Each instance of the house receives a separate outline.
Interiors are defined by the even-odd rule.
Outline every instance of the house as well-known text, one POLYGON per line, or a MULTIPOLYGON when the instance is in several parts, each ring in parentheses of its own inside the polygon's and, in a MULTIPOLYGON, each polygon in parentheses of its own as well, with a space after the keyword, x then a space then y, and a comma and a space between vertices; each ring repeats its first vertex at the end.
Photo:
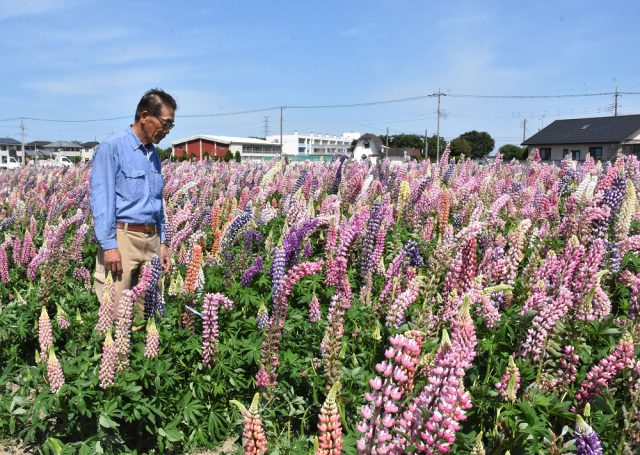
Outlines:
POLYGON ((420 157, 420 150, 416 148, 406 147, 384 147, 384 157, 388 159, 392 162, 407 162, 413 160, 418 160, 420 157))
POLYGON ((383 156, 384 148, 382 141, 379 136, 370 133, 366 133, 359 138, 353 152, 353 158, 358 161, 365 159, 370 159, 374 161, 383 156))
POLYGON ((84 163, 92 160, 93 155, 100 143, 95 141, 85 142, 85 143, 81 144, 82 148, 80 153, 81 161, 84 163))
POLYGON ((59 141, 54 141, 56 142, 51 142, 43 146, 41 149, 42 154, 46 157, 55 157, 60 155, 70 157, 80 157, 82 148, 83 148, 81 144, 75 142, 59 141))
POLYGON ((11 138, 5 137, 7 138, 0 138, 0 161, 3 163, 7 163, 9 157, 16 158, 17 161, 21 161, 22 157, 21 142, 11 138))
MULTIPOLYGON (((360 137, 360 133, 350 132, 344 133, 340 136, 324 134, 315 134, 312 132, 308 134, 299 134, 297 131, 292 134, 282 135, 283 149, 282 147, 283 154, 291 160, 329 161, 335 156, 348 156, 352 141, 360 137)), ((280 144, 280 135, 270 135, 265 138, 268 142, 280 144)))
POLYGON ((180 158, 184 156, 198 160, 202 160, 208 157, 222 158, 228 151, 232 153, 239 152, 242 160, 251 162, 267 160, 279 159, 280 155, 280 145, 271 143, 263 139, 243 137, 208 135, 197 135, 177 140, 172 142, 172 156, 180 158))
POLYGON ((35 140, 37 141, 32 141, 25 144, 25 151, 27 156, 31 158, 37 154, 37 158, 46 158, 42 152, 42 148, 46 145, 51 143, 51 141, 39 140, 35 140))
POLYGON ((620 116, 557 120, 529 138, 522 143, 530 148, 538 148, 542 159, 558 161, 568 157, 581 161, 590 155, 597 160, 613 160, 617 154, 631 154, 640 155, 640 115, 624 115, 620 116))

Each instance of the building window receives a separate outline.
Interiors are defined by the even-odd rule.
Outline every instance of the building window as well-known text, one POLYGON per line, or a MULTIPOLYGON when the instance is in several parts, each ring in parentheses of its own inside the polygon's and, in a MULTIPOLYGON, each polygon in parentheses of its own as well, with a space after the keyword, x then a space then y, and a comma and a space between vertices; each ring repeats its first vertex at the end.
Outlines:
POLYGON ((580 150, 572 150, 572 159, 578 161, 580 160, 580 150))
POLYGON ((367 141, 366 140, 363 144, 365 149, 369 149, 370 147, 370 143, 367 141))
POLYGON ((564 150, 563 148, 563 159, 567 159, 569 156, 569 149, 565 148, 564 150))
POLYGON ((542 160, 550 160, 551 156, 551 148, 540 148, 539 153, 540 151, 540 156, 542 160))
POLYGON ((590 147, 589 150, 589 154, 596 160, 602 160, 602 147, 590 147))

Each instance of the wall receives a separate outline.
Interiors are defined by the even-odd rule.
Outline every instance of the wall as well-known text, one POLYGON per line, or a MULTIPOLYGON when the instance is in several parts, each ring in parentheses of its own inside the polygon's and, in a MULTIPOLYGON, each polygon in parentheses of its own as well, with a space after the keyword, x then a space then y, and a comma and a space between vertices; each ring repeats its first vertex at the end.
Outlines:
POLYGON ((608 161, 614 159, 618 151, 621 147, 617 144, 576 144, 572 145, 549 145, 529 146, 531 151, 534 148, 542 149, 543 148, 551 148, 551 152, 550 161, 560 161, 563 159, 564 149, 567 149, 570 156, 572 155, 572 151, 576 150, 580 150, 580 160, 584 161, 588 154, 590 147, 602 147, 602 161, 608 161))
POLYGON ((210 157, 222 157, 229 149, 229 145, 225 144, 217 143, 214 141, 195 139, 184 143, 173 146, 173 150, 175 157, 182 158, 186 153, 189 158, 195 157, 198 161, 201 156, 200 150, 202 149, 202 158, 204 159, 207 154, 210 157))

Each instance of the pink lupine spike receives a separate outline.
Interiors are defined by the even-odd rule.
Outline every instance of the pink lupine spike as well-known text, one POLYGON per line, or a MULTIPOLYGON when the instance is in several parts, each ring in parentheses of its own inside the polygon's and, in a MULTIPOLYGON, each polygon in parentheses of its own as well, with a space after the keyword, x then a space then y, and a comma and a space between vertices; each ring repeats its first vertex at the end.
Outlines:
POLYGON ((57 358, 54 351, 53 346, 49 346, 48 350, 47 373, 50 388, 53 393, 57 394, 65 383, 65 380, 61 364, 57 358))

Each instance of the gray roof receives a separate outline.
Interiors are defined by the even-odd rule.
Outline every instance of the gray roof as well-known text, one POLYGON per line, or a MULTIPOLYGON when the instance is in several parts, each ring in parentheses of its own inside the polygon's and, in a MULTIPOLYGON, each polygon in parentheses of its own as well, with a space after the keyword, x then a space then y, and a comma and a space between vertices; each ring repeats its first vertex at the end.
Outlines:
POLYGON ((383 145, 381 138, 378 136, 370 133, 366 133, 359 138, 358 141, 370 141, 375 143, 377 148, 381 149, 383 145))
POLYGON ((65 141, 57 141, 46 144, 42 147, 45 148, 74 148, 81 149, 82 145, 76 143, 65 141))
POLYGON ((406 156, 410 158, 416 158, 416 159, 420 156, 420 152, 418 149, 409 147, 390 147, 384 150, 386 151, 382 154, 391 157, 404 157, 406 151, 406 156))
POLYGON ((32 141, 25 144, 25 146, 31 147, 35 146, 37 147, 41 147, 43 146, 51 143, 51 141, 37 140, 33 141, 32 141))
POLYGON ((590 143, 619 143, 626 139, 640 129, 640 115, 625 115, 623 116, 586 118, 576 119, 557 120, 529 138, 521 144, 525 145, 581 144, 590 143))
POLYGON ((91 141, 90 142, 86 142, 82 144, 82 147, 85 148, 92 148, 100 144, 98 143, 100 142, 91 141))
POLYGON ((14 139, 6 137, 4 138, 0 138, 0 145, 18 145, 22 144, 18 141, 14 139))

